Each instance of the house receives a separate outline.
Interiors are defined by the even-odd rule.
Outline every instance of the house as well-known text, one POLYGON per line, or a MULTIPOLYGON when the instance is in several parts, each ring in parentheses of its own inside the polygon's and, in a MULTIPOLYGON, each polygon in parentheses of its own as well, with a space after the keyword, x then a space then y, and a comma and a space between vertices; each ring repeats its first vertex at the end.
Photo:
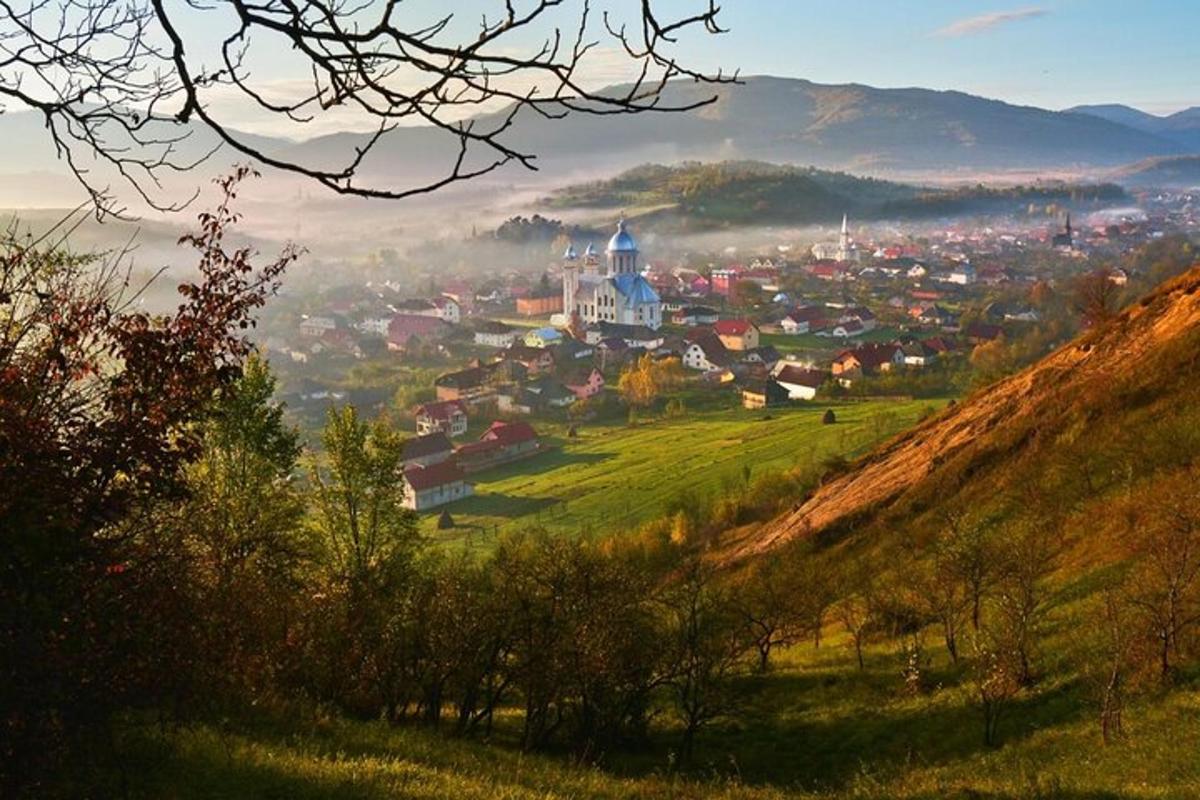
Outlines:
POLYGON ((824 319, 827 313, 823 307, 817 306, 809 306, 791 310, 783 318, 780 323, 780 327, 785 334, 796 335, 808 333, 821 327, 818 322, 824 319))
POLYGON ((302 320, 299 326, 299 330, 301 334, 308 337, 317 338, 324 336, 326 332, 334 330, 338 327, 337 321, 334 317, 326 316, 309 316, 302 320))
POLYGON ((976 271, 970 263, 965 262, 953 268, 944 278, 945 282, 960 285, 970 285, 976 283, 976 271))
POLYGON ((499 348, 504 348, 510 346, 518 336, 518 332, 513 327, 498 321, 489 321, 480 326, 474 333, 474 342, 480 345, 499 348))
POLYGON ((563 296, 557 293, 540 296, 533 296, 519 297, 516 301, 516 312, 523 316, 541 316, 563 312, 563 296))
POLYGON ((456 300, 450 297, 444 295, 436 298, 431 301, 436 311, 438 318, 447 323, 453 325, 457 325, 461 320, 461 306, 456 300))
POLYGON ((860 306, 845 309, 839 317, 837 322, 842 324, 854 322, 860 323, 863 331, 868 332, 874 330, 877 326, 877 320, 875 315, 870 309, 860 306))
POLYGON ((514 344, 502 353, 504 361, 516 363, 522 365, 525 369, 527 376, 535 376, 553 369, 555 362, 553 353, 550 349, 530 346, 521 344, 514 344))
POLYGON ((447 460, 453 455, 454 447, 446 434, 440 431, 436 431, 407 440, 404 445, 402 453, 402 463, 404 467, 415 465, 424 467, 443 462, 447 460))
POLYGON ((422 435, 437 432, 442 432, 452 437, 464 434, 468 427, 468 419, 466 407, 462 401, 456 399, 422 404, 416 408, 414 414, 418 434, 422 435))
POLYGON ((678 325, 692 326, 701 325, 710 325, 716 323, 719 319, 719 313, 714 309, 704 306, 687 306, 675 312, 672 317, 672 321, 678 325))
POLYGON ((595 323, 589 324, 585 330, 585 341, 590 344, 598 344, 604 340, 616 337, 621 339, 630 347, 639 347, 649 350, 654 350, 661 346, 666 335, 643 325, 629 325, 602 321, 595 323))
POLYGON ((804 368, 797 365, 780 362, 776 367, 773 377, 774 381, 786 390, 790 399, 797 400, 811 400, 815 398, 818 390, 825 381, 827 376, 824 372, 804 368))
POLYGON ((781 355, 775 347, 770 345, 766 345, 743 351, 741 355, 741 362, 745 364, 752 364, 763 365, 769 370, 781 359, 781 355))
POLYGON ((536 398, 535 405, 545 408, 564 408, 573 404, 577 398, 577 394, 560 381, 552 377, 546 376, 528 384, 524 387, 525 391, 532 393, 536 398))
POLYGON ((936 361, 938 353, 932 346, 923 342, 910 342, 902 346, 904 357, 904 364, 907 366, 922 367, 930 365, 936 361))
POLYGON ((726 349, 737 351, 753 349, 759 346, 759 330, 753 323, 744 319, 735 319, 733 320, 720 320, 713 325, 712 329, 726 349))
POLYGON ((387 340, 389 350, 403 350, 408 346, 410 339, 417 338, 422 340, 439 338, 444 335, 447 329, 447 324, 435 316, 410 313, 401 313, 393 316, 388 326, 387 340))
POLYGON ((974 322, 967 325, 963 333, 966 339, 972 344, 980 344, 998 339, 1004 335, 1004 331, 1001 326, 979 322, 974 322))
POLYGON ((468 404, 475 404, 489 400, 495 393, 492 384, 492 368, 480 366, 445 374, 437 378, 434 382, 437 400, 460 400, 468 404))
POLYGON ((563 381, 564 385, 575 394, 576 398, 583 400, 600 394, 605 389, 605 382, 602 373, 597 369, 593 367, 578 370, 567 375, 563 381))
POLYGON ((557 364, 567 366, 573 364, 585 362, 593 358, 595 354, 595 346, 567 336, 554 350, 554 360, 557 364))
POLYGON ((473 494, 473 486, 466 482, 462 468, 455 461, 449 460, 427 466, 412 465, 405 468, 403 475, 405 489, 403 503, 404 507, 417 511, 421 511, 443 505, 469 496, 473 494))
POLYGON ((862 323, 855 319, 844 323, 840 323, 825 331, 816 334, 820 336, 839 338, 849 338, 863 335, 866 331, 862 323))
POLYGON ((537 348, 546 348, 560 343, 563 339, 563 334, 558 330, 552 327, 541 327, 525 333, 524 342, 527 346, 537 348))
POLYGON ((687 368, 704 372, 711 372, 724 370, 731 360, 729 353, 718 336, 710 333, 691 342, 683 356, 682 363, 687 368))
POLYGON ((469 473, 528 457, 541 452, 541 445, 537 434, 532 426, 524 422, 509 422, 497 421, 492 424, 479 440, 459 447, 456 452, 455 459, 464 472, 469 473))
POLYGON ((789 400, 789 391, 771 378, 764 381, 754 381, 744 385, 741 392, 743 407, 749 409, 758 409, 786 404, 789 400))
POLYGON ((832 365, 832 371, 835 376, 857 376, 890 370, 894 366, 898 366, 904 364, 904 354, 900 345, 874 343, 862 345, 852 350, 843 351, 835 358, 832 365))

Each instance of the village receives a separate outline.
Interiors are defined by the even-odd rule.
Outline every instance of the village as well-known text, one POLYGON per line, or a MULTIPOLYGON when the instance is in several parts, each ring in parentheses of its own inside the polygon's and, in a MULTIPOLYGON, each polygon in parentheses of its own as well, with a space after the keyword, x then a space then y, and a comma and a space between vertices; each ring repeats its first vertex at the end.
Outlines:
POLYGON ((723 259, 701 266, 642 253, 631 224, 620 218, 607 244, 567 241, 557 257, 529 272, 513 271, 484 279, 453 275, 428 276, 425 293, 390 281, 334 286, 282 326, 277 320, 261 343, 282 378, 289 407, 315 426, 330 403, 352 403, 367 411, 392 413, 413 434, 405 453, 406 503, 418 512, 445 507, 474 495, 476 475, 554 450, 540 433, 548 427, 570 439, 591 424, 716 409, 765 413, 788 407, 883 396, 945 400, 971 388, 971 371, 987 360, 983 354, 1030 339, 1043 351, 1070 333, 1053 325, 1063 309, 1044 299, 1073 276, 1097 272, 1118 292, 1139 277, 1120 265, 1122 255, 1171 231, 1197 225, 1191 197, 1144 198, 1154 213, 1077 222, 1066 212, 1040 227, 954 224, 939 235, 915 237, 893 229, 858 230, 847 215, 825 240, 796 247, 777 246, 747 259, 723 259), (624 376, 657 363, 673 376, 634 399, 624 376))

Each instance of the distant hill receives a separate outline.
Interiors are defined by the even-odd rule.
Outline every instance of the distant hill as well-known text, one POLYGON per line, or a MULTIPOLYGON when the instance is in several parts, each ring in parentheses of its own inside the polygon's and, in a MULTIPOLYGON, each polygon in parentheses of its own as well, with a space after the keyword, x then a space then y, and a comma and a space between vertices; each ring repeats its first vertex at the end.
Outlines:
POLYGON ((1109 176, 1111 180, 1125 186, 1134 187, 1194 188, 1200 186, 1200 156, 1179 156, 1149 159, 1135 163, 1114 171, 1109 176))
MULTIPOLYGON (((798 79, 752 76, 739 85, 717 87, 674 81, 664 91, 663 104, 686 104, 717 94, 717 102, 685 115, 575 116, 550 121, 533 114, 517 114, 510 140, 539 155, 538 164, 546 177, 570 177, 596 169, 611 171, 649 162, 670 163, 685 160, 758 160, 806 164, 873 174, 937 170, 939 175, 995 169, 1064 169, 1117 165, 1149 157, 1188 152, 1177 142, 1088 114, 1066 113, 1015 105, 956 92, 914 88, 880 89, 856 84, 824 85, 798 79)), ((382 175, 401 175, 422 167, 448 163, 457 154, 451 143, 440 141, 427 128, 398 129, 368 160, 368 167, 382 175)), ((360 137, 341 134, 296 145, 287 151, 321 160, 360 137)), ((499 118, 494 115, 479 119, 485 125, 499 118)))
MULTIPOLYGON (((682 81, 671 82, 663 92, 662 105, 683 105, 716 96, 716 102, 686 114, 576 115, 551 120, 534 113, 519 112, 506 135, 508 142, 536 156, 537 174, 511 164, 475 186, 506 186, 516 181, 546 185, 562 184, 647 163, 740 160, 801 164, 879 176, 936 174, 940 179, 1004 170, 1092 171, 1154 157, 1200 153, 1195 115, 1185 112, 1152 123, 1136 112, 1054 111, 1006 103, 958 92, 916 88, 882 89, 857 84, 825 85, 799 79, 761 76, 719 87, 682 81)), ((397 185, 444 176, 459 154, 457 144, 429 126, 400 127, 383 138, 363 163, 363 177, 377 185, 397 185)), ((65 174, 40 119, 30 111, 0 114, 0 175, 39 173, 65 174)), ((254 136, 253 143, 271 153, 322 166, 343 165, 350 154, 368 140, 366 134, 338 133, 296 142, 254 136)), ((184 146, 185 155, 201 154, 215 139, 201 128, 184 146)), ((208 166, 209 171, 225 167, 236 156, 226 148, 208 166)), ((506 111, 477 117, 477 126, 496 125, 506 111)), ((467 158, 467 168, 481 165, 479 156, 467 158)), ((27 184, 23 191, 33 193, 41 187, 27 184)))
POLYGON ((1078 206, 1122 203, 1129 199, 1122 188, 1114 184, 1078 185, 1055 182, 995 189, 977 185, 951 189, 924 187, 811 168, 741 161, 710 164, 686 163, 677 166, 645 165, 624 172, 611 179, 572 185, 556 191, 544 204, 552 208, 623 208, 660 227, 690 230, 753 224, 828 224, 849 213, 857 219, 915 219, 987 212, 1002 213, 1019 211, 1032 202, 1078 206))
POLYGON ((1175 143, 1188 152, 1200 152, 1200 107, 1191 107, 1170 115, 1162 116, 1153 115, 1128 106, 1116 104, 1078 106, 1067 110, 1068 113, 1079 113, 1103 119, 1141 131, 1175 143))

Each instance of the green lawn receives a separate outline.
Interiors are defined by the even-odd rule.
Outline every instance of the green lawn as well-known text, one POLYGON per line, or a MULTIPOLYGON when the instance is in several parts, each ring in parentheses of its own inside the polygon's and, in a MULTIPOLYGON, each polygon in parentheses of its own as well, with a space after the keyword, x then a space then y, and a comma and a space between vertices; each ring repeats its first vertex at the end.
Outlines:
POLYGON ((793 335, 784 333, 760 333, 760 346, 773 345, 781 352, 836 352, 865 343, 874 342, 891 342, 901 333, 895 328, 881 327, 860 336, 847 340, 808 334, 793 335))
POLYGON ((855 455, 879 439, 913 425, 922 409, 942 401, 883 401, 815 403, 761 411, 738 409, 692 412, 682 419, 646 422, 633 427, 620 424, 578 426, 579 438, 567 438, 562 427, 536 424, 549 450, 535 457, 474 475, 476 496, 446 506, 458 527, 450 531, 435 531, 435 522, 440 510, 425 515, 424 530, 442 541, 484 546, 499 532, 537 525, 554 532, 574 534, 588 529, 602 534, 626 530, 661 514, 664 503, 686 489, 703 495, 717 493, 724 482, 740 480, 747 464, 753 472, 816 464, 833 453, 855 455), (829 426, 820 424, 825 409, 834 407, 839 423, 829 426))

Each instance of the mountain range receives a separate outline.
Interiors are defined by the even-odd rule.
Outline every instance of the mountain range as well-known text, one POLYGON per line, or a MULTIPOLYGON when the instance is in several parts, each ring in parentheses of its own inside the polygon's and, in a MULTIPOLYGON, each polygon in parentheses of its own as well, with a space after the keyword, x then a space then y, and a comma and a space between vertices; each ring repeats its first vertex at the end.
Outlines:
POLYGON ((1158 116, 1121 104, 1078 106, 1067 110, 1067 113, 1080 113, 1107 120, 1175 143, 1189 152, 1200 152, 1200 106, 1191 107, 1166 116, 1158 116))
MULTIPOLYGON (((536 176, 513 165, 492 176, 504 185, 516 182, 558 185, 651 162, 748 159, 848 170, 865 175, 927 175, 965 179, 997 171, 1038 170, 1103 177, 1110 169, 1148 158, 1200 154, 1200 108, 1164 117, 1156 117, 1125 106, 1090 106, 1058 111, 1017 105, 958 92, 911 88, 880 89, 858 84, 824 85, 798 79, 758 76, 720 87, 679 81, 666 86, 663 104, 685 104, 713 96, 715 101, 693 112, 606 116, 576 114, 557 120, 520 112, 506 140, 538 156, 536 176)), ((405 127, 384 138, 364 163, 364 177, 381 184, 411 181, 443 174, 457 154, 457 144, 429 127, 405 127)), ((0 203, 17 205, 9 195, 37 191, 45 181, 14 188, 11 175, 38 173, 65 174, 39 118, 31 112, 0 114, 0 176, 11 176, 0 203)), ((363 133, 336 133, 299 142, 258 136, 253 143, 273 153, 322 165, 339 164, 367 139, 363 133)), ((200 152, 212 137, 201 131, 189 146, 200 152)), ((503 112, 476 118, 479 126, 495 123, 503 112)), ((212 164, 221 168, 234 156, 222 154, 212 164)))

